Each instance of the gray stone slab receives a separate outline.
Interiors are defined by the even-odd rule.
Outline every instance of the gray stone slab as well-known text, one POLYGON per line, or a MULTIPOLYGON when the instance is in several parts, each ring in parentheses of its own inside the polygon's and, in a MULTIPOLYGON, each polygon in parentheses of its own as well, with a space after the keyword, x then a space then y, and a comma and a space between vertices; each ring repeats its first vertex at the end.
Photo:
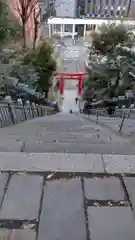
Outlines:
POLYGON ((10 230, 8 229, 0 229, 0 240, 11 240, 9 238, 10 230))
POLYGON ((123 179, 128 193, 132 206, 135 212, 135 178, 133 177, 124 177, 123 179))
POLYGON ((6 219, 11 220, 9 219, 16 220, 33 220, 38 218, 38 214, 42 189, 42 177, 34 175, 27 175, 23 174, 25 175, 13 175, 11 179, 10 183, 3 202, 2 207, 0 211, 0 219, 6 219))
POLYGON ((36 232, 34 230, 28 229, 20 229, 16 230, 16 229, 11 230, 7 229, 0 229, 0 240, 36 240, 36 232))
POLYGON ((28 229, 17 229, 19 230, 13 229, 15 230, 11 230, 9 235, 7 239, 3 239, 6 240, 36 240, 36 232, 34 230, 28 229))
POLYGON ((59 153, 29 153, 31 154, 23 153, 0 153, 0 170, 4 170, 25 171, 55 171, 76 172, 104 172, 103 164, 102 162, 101 155, 99 154, 81 154, 59 153))
POLYGON ((115 201, 124 200, 124 192, 120 181, 119 178, 113 177, 109 177, 99 178, 95 177, 93 178, 89 178, 91 179, 84 178, 84 182, 85 196, 87 199, 94 200, 113 200, 115 201))
POLYGON ((12 137, 9 139, 8 140, 6 136, 6 140, 5 138, 0 139, 0 152, 19 152, 21 149, 23 145, 23 140, 18 140, 13 137, 12 137))
POLYGON ((86 240, 86 235, 85 222, 83 204, 83 195, 81 187, 81 183, 80 179, 76 179, 72 180, 59 180, 48 182, 45 187, 44 192, 44 196, 41 217, 39 227, 39 240, 45 240, 43 239, 49 240, 53 239, 66 240, 86 240))
POLYGON ((3 198, 6 185, 6 184, 8 180, 9 175, 6 173, 0 173, 0 205, 3 198))
POLYGON ((130 207, 89 207, 88 210, 88 216, 89 224, 90 236, 91 240, 116 240, 114 239, 121 240, 125 240, 129 239, 130 240, 134 240, 135 238, 135 222, 133 213, 130 207))
POLYGON ((82 143, 76 143, 76 141, 72 142, 59 142, 45 143, 41 141, 37 140, 37 141, 33 139, 32 140, 28 140, 25 145, 24 151, 30 153, 32 152, 37 153, 43 153, 47 152, 58 153, 65 153, 63 152, 72 153, 80 153, 99 154, 124 154, 122 153, 129 154, 135 154, 135 149, 133 146, 121 144, 113 143, 114 144, 100 143, 97 140, 97 143, 93 143, 89 141, 89 139, 88 138, 86 143, 86 141, 82 143))
POLYGON ((103 155, 103 157, 105 168, 108 173, 135 173, 135 155, 113 155, 107 154, 109 155, 103 155))

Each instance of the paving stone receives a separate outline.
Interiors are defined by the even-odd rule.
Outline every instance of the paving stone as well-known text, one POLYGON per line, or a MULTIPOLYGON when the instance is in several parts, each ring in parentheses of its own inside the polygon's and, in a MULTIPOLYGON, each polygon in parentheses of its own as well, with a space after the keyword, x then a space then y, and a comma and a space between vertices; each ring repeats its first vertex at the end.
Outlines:
POLYGON ((36 232, 34 230, 28 229, 20 229, 16 230, 16 229, 11 230, 7 229, 0 229, 0 240, 36 240, 36 232))
POLYGON ((121 240, 125 240, 129 239, 130 240, 134 240, 135 238, 135 222, 133 213, 130 207, 110 207, 106 206, 108 207, 89 207, 88 210, 88 214, 89 226, 90 236, 91 240, 116 240, 114 239, 121 240))
POLYGON ((83 196, 81 186, 81 182, 79 178, 71 180, 58 180, 52 181, 47 183, 44 190, 44 196, 39 228, 39 240, 45 240, 43 239, 49 240, 53 239, 66 240, 86 240, 85 222, 83 204, 83 196))
POLYGON ((11 230, 10 234, 9 235, 7 240, 36 240, 36 232, 34 230, 28 229, 20 229, 18 230, 11 230))
POLYGON ((9 238, 10 230, 6 229, 0 229, 0 240, 9 240, 9 238))
POLYGON ((106 155, 107 154, 103 155, 103 157, 105 168, 108 173, 135 173, 135 155, 114 155, 110 154, 106 155))
POLYGON ((50 153, 43 155, 45 154, 32 154, 33 153, 29 154, 29 156, 32 160, 34 156, 33 166, 36 170, 36 168, 38 169, 42 168, 48 170, 55 171, 76 172, 86 171, 91 172, 104 172, 104 170, 102 162, 101 155, 97 154, 83 154, 59 153, 54 153, 48 154, 50 153))
POLYGON ((8 180, 9 175, 6 173, 0 173, 0 203, 1 205, 2 198, 3 198, 6 185, 6 184, 8 180))
POLYGON ((104 172, 103 164, 102 162, 101 155, 99 154, 81 154, 59 153, 29 153, 31 154, 23 153, 0 153, 0 169, 4 171, 6 170, 7 171, 11 170, 16 171, 47 171, 53 171, 74 172, 104 172))
POLYGON ((84 182, 85 196, 87 199, 94 200, 113 200, 115 201, 124 200, 124 191, 123 189, 120 181, 119 178, 113 177, 109 177, 99 178, 95 177, 93 178, 89 178, 91 179, 84 178, 84 182))
POLYGON ((38 176, 31 175, 27 175, 23 174, 25 175, 13 175, 11 179, 10 183, 3 202, 2 207, 0 211, 0 219, 15 220, 32 220, 37 219, 39 210, 40 200, 42 189, 42 177, 38 176))
POLYGON ((123 179, 128 193, 132 206, 135 212, 135 178, 133 177, 124 177, 123 179))

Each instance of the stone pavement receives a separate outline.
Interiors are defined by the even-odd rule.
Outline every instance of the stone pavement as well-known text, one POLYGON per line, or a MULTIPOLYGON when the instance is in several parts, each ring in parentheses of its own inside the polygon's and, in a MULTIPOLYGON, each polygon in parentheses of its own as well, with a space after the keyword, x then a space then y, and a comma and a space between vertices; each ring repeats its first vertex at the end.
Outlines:
MULTIPOLYGON (((77 96, 77 90, 75 89, 65 89, 64 92, 64 99, 63 103, 61 107, 62 111, 65 112, 69 113, 70 109, 71 111, 71 105, 72 107, 72 111, 76 112, 74 111, 76 111, 78 106, 75 104, 75 99, 77 96)), ((75 81, 77 85, 77 81, 74 80, 74 83, 75 81)))
POLYGON ((66 113, 61 113, 53 116, 49 116, 22 123, 11 127, 0 129, 0 240, 87 240, 135 240, 135 151, 128 138, 124 138, 106 128, 86 119, 66 113))
MULTIPOLYGON (((62 68, 61 71, 68 72, 76 72, 81 71, 79 72, 84 72, 85 70, 84 62, 87 55, 87 51, 88 51, 86 46, 84 45, 84 41, 79 39, 78 41, 77 39, 75 45, 72 40, 73 39, 67 38, 66 39, 65 37, 64 42, 65 45, 60 47, 60 57, 63 61, 63 65, 60 67, 62 68)), ((70 82, 72 82, 71 80, 70 82)))
POLYGON ((135 220, 134 216, 135 212, 135 176, 125 176, 119 175, 115 176, 109 175, 96 175, 85 173, 54 173, 56 172, 38 174, 14 172, 14 173, 0 173, 0 227, 0 239, 3 240, 42 240, 46 239, 73 240, 106 240, 110 239, 127 240, 135 240, 135 220))

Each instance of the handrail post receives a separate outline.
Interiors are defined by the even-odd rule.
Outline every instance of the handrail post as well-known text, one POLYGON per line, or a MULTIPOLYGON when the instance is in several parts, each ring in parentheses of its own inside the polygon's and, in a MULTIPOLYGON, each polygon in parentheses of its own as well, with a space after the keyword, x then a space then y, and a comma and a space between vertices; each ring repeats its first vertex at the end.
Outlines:
POLYGON ((128 112, 127 117, 128 118, 129 118, 132 110, 132 106, 131 104, 128 112))
POLYGON ((126 113, 124 113, 122 119, 119 130, 119 133, 121 133, 124 123, 126 117, 126 113))
POLYGON ((23 101, 22 103, 22 107, 25 120, 27 120, 27 114, 26 116, 25 105, 23 101))
POLYGON ((8 108, 11 118, 13 124, 15 124, 16 123, 14 114, 13 109, 10 103, 8 103, 8 108))
POLYGON ((34 118, 34 115, 32 102, 30 102, 30 107, 32 115, 32 118, 34 118))
POLYGON ((99 117, 99 110, 96 110, 96 125, 98 123, 99 117))
POLYGON ((37 103, 36 106, 37 114, 38 118, 40 115, 39 111, 39 107, 37 103))

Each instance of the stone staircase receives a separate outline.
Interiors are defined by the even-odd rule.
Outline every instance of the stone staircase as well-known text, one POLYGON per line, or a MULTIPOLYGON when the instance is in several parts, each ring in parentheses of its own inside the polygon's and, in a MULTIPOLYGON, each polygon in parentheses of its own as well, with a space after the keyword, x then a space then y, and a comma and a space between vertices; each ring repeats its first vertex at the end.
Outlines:
POLYGON ((0 152, 16 152, 39 153, 43 153, 47 152, 54 153, 84 153, 107 154, 135 154, 135 149, 130 143, 128 138, 123 138, 110 130, 103 127, 93 122, 91 122, 78 116, 71 115, 68 113, 60 113, 55 115, 41 118, 37 118, 33 120, 22 123, 12 127, 0 129, 0 152))
POLYGON ((135 193, 135 155, 127 155, 134 154, 135 150, 127 138, 123 138, 107 129, 87 119, 67 113, 59 113, 59 114, 42 117, 27 121, 17 125, 0 129, 0 233, 0 239, 7 240, 48 240, 52 239, 67 240, 97 240, 101 239, 108 240, 108 236, 115 240, 115 235, 119 236, 119 240, 135 239, 135 221, 134 217, 135 211, 135 203, 134 199, 135 193))

